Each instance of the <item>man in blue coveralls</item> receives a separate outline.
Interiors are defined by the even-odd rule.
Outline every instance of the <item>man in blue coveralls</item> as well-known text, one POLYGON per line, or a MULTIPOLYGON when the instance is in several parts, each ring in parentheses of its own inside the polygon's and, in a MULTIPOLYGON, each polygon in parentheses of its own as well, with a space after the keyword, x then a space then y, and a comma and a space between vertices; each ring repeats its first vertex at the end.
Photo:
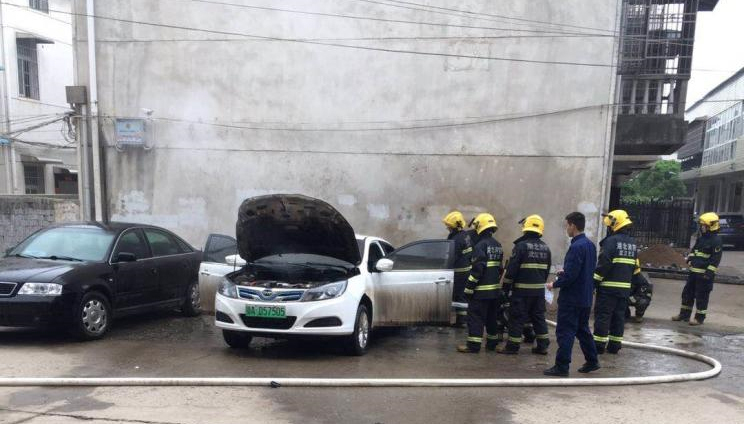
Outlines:
POLYGON ((556 335, 558 346, 555 365, 544 371, 545 376, 568 377, 574 338, 578 338, 586 361, 578 371, 582 373, 588 373, 600 369, 597 351, 589 324, 594 286, 593 276, 597 260, 596 246, 584 235, 585 217, 581 212, 573 212, 566 217, 566 231, 571 240, 571 244, 564 261, 564 268, 555 281, 546 285, 549 290, 560 288, 558 304, 556 335))

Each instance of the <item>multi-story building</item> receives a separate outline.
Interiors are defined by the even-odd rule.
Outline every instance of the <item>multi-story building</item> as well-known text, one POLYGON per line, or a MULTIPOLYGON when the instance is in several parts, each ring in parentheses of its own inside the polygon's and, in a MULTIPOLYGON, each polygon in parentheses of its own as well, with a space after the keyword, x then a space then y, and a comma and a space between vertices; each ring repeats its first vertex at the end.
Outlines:
POLYGON ((569 0, 549 2, 529 0, 489 1, 440 1, 436 6, 411 2, 301 2, 267 1, 260 3, 123 0, 118 2, 74 0, 78 85, 95 86, 102 154, 100 182, 91 185, 104 192, 102 210, 113 219, 152 222, 174 229, 198 245, 209 232, 233 233, 237 206, 247 196, 275 192, 298 192, 328 200, 347 216, 357 231, 385 236, 397 244, 415 238, 443 236, 442 217, 453 208, 470 215, 484 210, 495 214, 500 224, 498 237, 505 242, 517 237, 519 219, 537 212, 547 220, 546 238, 560 256, 566 244, 562 218, 575 209, 588 215, 590 235, 599 237, 601 217, 609 202, 614 152, 616 168, 646 164, 649 157, 677 150, 684 135, 682 109, 697 10, 711 10, 717 0, 569 0), (615 129, 616 103, 625 103, 615 129), (95 63, 86 60, 94 49, 95 63))
POLYGON ((685 120, 685 106, 687 87, 690 77, 697 16, 698 12, 712 11, 719 0, 625 0, 623 12, 623 36, 619 73, 620 79, 618 95, 619 103, 615 133, 612 189, 610 206, 614 208, 619 202, 621 184, 639 170, 646 169, 663 155, 674 153, 685 143, 687 124, 685 120))
POLYGON ((2 0, 0 12, 0 29, 2 45, 2 71, 0 106, 0 119, 2 154, 0 165, 0 194, 74 194, 78 193, 77 165, 78 161, 72 128, 64 118, 70 109, 66 102, 65 86, 73 84, 73 60, 70 0, 2 0))
POLYGON ((744 67, 735 74, 724 81, 687 109, 686 116, 691 122, 688 133, 688 142, 678 153, 683 165, 682 178, 688 188, 688 192, 696 198, 696 211, 717 211, 723 213, 744 213, 744 205, 742 200, 744 190, 744 67))

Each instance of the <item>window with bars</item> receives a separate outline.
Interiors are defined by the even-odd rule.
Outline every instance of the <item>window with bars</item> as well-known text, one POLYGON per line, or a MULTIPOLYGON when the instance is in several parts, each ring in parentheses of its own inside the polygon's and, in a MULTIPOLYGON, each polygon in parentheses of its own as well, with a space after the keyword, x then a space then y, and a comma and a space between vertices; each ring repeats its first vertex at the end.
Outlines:
POLYGON ((37 47, 35 40, 29 39, 16 39, 18 64, 19 96, 27 98, 39 100, 39 75, 38 70, 37 47))
POLYGON ((48 0, 29 0, 29 7, 35 10, 40 11, 44 13, 49 13, 49 11, 48 0))
POLYGON ((24 171, 25 193, 28 194, 42 194, 45 192, 44 181, 44 167, 42 164, 28 163, 23 163, 24 171))

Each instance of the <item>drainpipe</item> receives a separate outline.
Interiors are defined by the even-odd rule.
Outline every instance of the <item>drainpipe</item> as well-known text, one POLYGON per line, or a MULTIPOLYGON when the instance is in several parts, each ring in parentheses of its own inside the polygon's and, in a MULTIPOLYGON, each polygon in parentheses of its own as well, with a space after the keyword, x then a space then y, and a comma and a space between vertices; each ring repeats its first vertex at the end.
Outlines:
POLYGON ((86 0, 87 28, 88 73, 89 79, 89 109, 88 124, 89 136, 92 143, 93 173, 95 221, 102 222, 105 220, 103 205, 104 201, 103 196, 102 182, 101 149, 99 134, 98 102, 97 93, 97 70, 95 44, 95 15, 94 0, 86 0))
MULTIPOLYGON (((3 7, 2 0, 0 0, 0 52, 2 63, 2 70, 3 74, 2 81, 3 132, 8 134, 11 130, 9 104, 9 97, 10 93, 7 75, 7 62, 5 52, 5 45, 4 28, 2 10, 3 7)), ((15 160, 15 152, 11 142, 6 147, 5 155, 6 189, 7 194, 15 194, 17 186, 17 180, 15 160)))

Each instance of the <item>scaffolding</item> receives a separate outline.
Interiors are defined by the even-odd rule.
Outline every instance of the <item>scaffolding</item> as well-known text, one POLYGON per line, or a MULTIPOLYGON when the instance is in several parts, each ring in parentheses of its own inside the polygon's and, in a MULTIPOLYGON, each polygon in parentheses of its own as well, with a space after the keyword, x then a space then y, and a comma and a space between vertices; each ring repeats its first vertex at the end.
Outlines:
POLYGON ((624 0, 620 65, 622 104, 619 113, 630 115, 636 114, 651 115, 683 115, 687 85, 690 75, 698 4, 698 0, 624 0))

